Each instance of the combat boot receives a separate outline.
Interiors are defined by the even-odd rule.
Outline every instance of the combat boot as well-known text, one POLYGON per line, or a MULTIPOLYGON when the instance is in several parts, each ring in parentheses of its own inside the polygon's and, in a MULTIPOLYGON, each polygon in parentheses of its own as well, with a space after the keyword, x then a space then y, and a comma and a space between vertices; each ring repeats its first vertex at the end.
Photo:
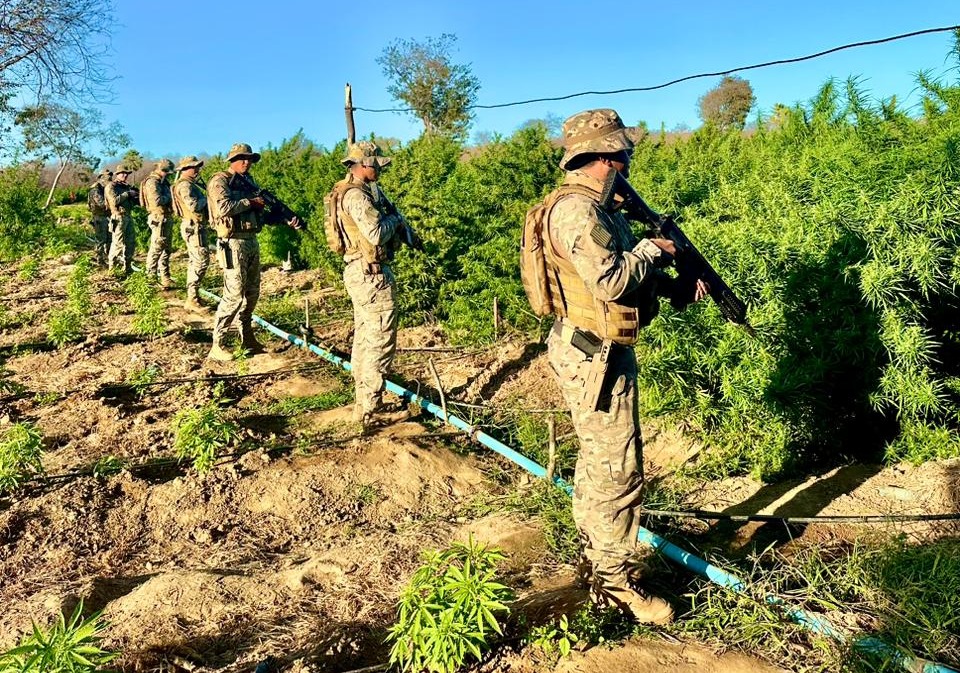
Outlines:
POLYGON ((202 312, 208 312, 209 310, 207 306, 202 302, 198 296, 194 296, 188 298, 185 303, 187 308, 202 312))
POLYGON ((173 288, 174 284, 172 280, 169 276, 164 276, 166 277, 161 277, 160 282, 160 286, 163 290, 167 290, 173 288))
POLYGON ((246 325, 241 325, 241 344, 242 348, 252 354, 260 354, 266 351, 265 347, 256 339, 252 326, 248 324, 246 325))
POLYGON ((640 624, 663 625, 671 623, 674 617, 674 611, 668 602, 658 597, 649 595, 642 591, 623 587, 606 585, 601 587, 594 587, 591 593, 591 599, 598 605, 602 607, 614 606, 640 624))
POLYGON ((234 358, 233 354, 229 351, 223 348, 219 341, 214 341, 211 349, 207 357, 212 360, 220 362, 231 362, 234 358))

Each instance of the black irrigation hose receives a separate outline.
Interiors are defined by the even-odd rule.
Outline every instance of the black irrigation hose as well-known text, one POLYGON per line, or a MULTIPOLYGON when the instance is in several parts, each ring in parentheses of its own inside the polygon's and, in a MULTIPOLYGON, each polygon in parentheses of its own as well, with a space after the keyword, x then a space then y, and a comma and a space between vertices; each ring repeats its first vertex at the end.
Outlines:
POLYGON ((960 520, 960 513, 921 514, 909 515, 829 515, 802 517, 783 517, 774 515, 754 514, 739 515, 705 510, 666 510, 644 509, 643 514, 656 517, 673 518, 688 518, 742 522, 779 522, 787 524, 842 523, 863 523, 868 524, 875 523, 941 521, 960 520))

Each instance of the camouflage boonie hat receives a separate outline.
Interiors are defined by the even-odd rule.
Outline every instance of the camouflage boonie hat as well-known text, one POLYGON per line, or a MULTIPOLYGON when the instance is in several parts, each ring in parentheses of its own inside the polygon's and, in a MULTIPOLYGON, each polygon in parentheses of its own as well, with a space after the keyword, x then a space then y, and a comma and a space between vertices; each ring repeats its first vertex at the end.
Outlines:
POLYGON ((115 176, 118 174, 131 174, 137 171, 133 167, 127 164, 122 163, 114 170, 113 175, 115 176))
POLYGON ((106 168, 103 168, 97 175, 98 178, 112 178, 113 172, 106 168))
POLYGON ((155 170, 163 171, 167 171, 169 172, 174 170, 174 166, 172 161, 168 159, 164 159, 159 161, 155 163, 155 170))
POLYGON ((192 155, 181 158, 175 169, 179 172, 189 168, 199 168, 203 166, 205 162, 192 155))
POLYGON ((356 163, 365 166, 372 166, 375 164, 380 167, 388 165, 392 160, 391 158, 382 156, 380 149, 373 141, 360 141, 350 146, 347 153, 342 162, 345 166, 350 166, 356 163))
POLYGON ((259 153, 253 152, 252 148, 249 144, 243 143, 236 143, 232 145, 227 157, 227 161, 231 162, 237 159, 248 158, 254 163, 258 162, 262 156, 259 153))
POLYGON ((613 109, 597 109, 584 111, 568 118, 563 125, 563 144, 565 151, 560 163, 560 168, 566 170, 569 163, 577 156, 588 153, 614 153, 624 150, 632 150, 634 144, 619 115, 613 109))

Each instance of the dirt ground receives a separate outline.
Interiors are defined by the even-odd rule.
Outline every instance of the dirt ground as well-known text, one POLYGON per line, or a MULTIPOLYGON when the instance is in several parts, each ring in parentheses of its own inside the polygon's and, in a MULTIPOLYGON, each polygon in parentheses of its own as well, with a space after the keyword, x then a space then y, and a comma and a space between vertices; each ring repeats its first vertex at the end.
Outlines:
MULTIPOLYGON (((383 641, 400 590, 420 561, 421 553, 469 536, 501 546, 509 555, 505 573, 534 620, 575 608, 586 599, 573 582, 573 568, 550 562, 542 531, 535 521, 504 514, 470 517, 465 506, 494 489, 488 475, 502 472, 506 464, 420 417, 403 411, 369 437, 359 437, 347 407, 288 416, 273 407, 278 400, 339 390, 350 383, 331 365, 274 338, 269 352, 240 363, 214 364, 206 361, 211 315, 184 310, 182 292, 166 293, 170 326, 165 336, 148 340, 132 333, 132 311, 116 280, 101 272, 94 275, 95 312, 84 341, 56 349, 46 342, 46 316, 63 302, 71 259, 44 261, 38 279, 20 281, 17 266, 3 269, 2 303, 22 324, 0 331, 0 350, 7 372, 26 392, 0 396, 0 430, 18 420, 33 422, 43 431, 47 478, 0 502, 0 648, 10 647, 35 621, 42 624, 83 600, 86 611, 102 610, 108 623, 105 646, 123 652, 118 665, 124 671, 251 671, 270 655, 279 671, 349 671, 386 662, 388 648, 383 641), (165 379, 199 379, 218 374, 245 374, 224 382, 244 439, 204 477, 172 461, 171 421, 178 411, 209 399, 211 381, 148 386, 142 395, 118 385, 146 367, 157 367, 165 379), (106 478, 83 472, 109 455, 126 461, 127 469, 106 478)), ((955 510, 958 464, 942 463, 916 467, 852 466, 800 482, 767 487, 745 478, 706 485, 698 504, 731 512, 814 513, 910 513, 955 510)), ((546 369, 542 347, 507 339, 486 350, 457 349, 446 344, 438 327, 424 326, 400 332, 397 377, 433 396, 432 358, 448 398, 476 405, 563 406, 546 369)), ((544 661, 532 647, 506 646, 482 666, 491 671, 757 672, 779 670, 743 653, 718 654, 702 644, 648 638, 576 653, 558 663, 544 661)), ((288 274, 270 268, 264 273, 264 297, 292 289, 314 300, 320 314, 335 291, 307 272, 288 274)), ((696 447, 676 433, 647 427, 649 469, 667 470, 695 454, 696 447)), ((341 353, 349 353, 350 320, 318 320, 317 341, 341 353)), ((855 534, 851 528, 808 526, 800 535, 839 536, 855 534)), ((730 537, 742 545, 759 535, 758 528, 740 527, 730 537)), ((912 525, 907 532, 931 535, 931 526, 912 525)))

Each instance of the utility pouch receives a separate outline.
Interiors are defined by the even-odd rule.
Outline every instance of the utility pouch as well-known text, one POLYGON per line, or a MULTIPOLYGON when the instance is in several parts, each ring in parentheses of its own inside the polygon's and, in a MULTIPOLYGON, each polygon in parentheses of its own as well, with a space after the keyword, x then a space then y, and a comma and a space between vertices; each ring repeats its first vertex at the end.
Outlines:
MULTIPOLYGON (((610 352, 612 347, 612 340, 604 339, 590 360, 590 365, 584 381, 583 396, 581 407, 588 412, 599 411, 606 413, 610 410, 611 398, 610 390, 605 390, 610 352)), ((572 340, 571 344, 578 347, 572 340)))

